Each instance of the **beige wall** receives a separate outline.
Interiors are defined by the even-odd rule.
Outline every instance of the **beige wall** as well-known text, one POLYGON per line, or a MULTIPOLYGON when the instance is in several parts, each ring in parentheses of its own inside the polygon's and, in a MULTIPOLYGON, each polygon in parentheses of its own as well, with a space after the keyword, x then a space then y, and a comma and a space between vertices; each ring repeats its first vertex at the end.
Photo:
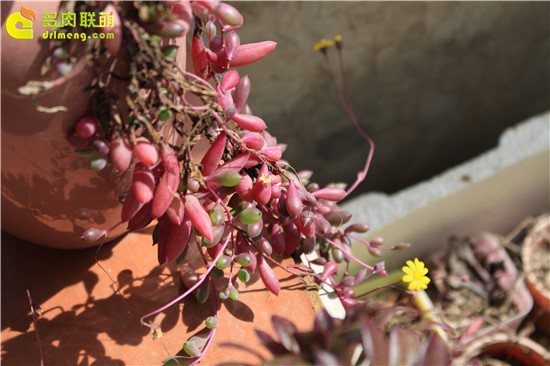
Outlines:
MULTIPOLYGON (((344 38, 344 59, 352 100, 358 119, 377 144, 373 165, 365 183, 360 188, 364 191, 380 190, 390 192, 427 178, 496 145, 498 136, 503 129, 550 108, 550 48, 550 3, 492 2, 237 2, 233 3, 245 16, 245 24, 239 32, 242 44, 269 39, 279 42, 275 52, 258 63, 239 70, 250 75, 252 86, 250 104, 254 112, 266 120, 271 133, 290 145, 284 157, 298 168, 315 170, 314 180, 326 183, 335 180, 351 182, 364 163, 367 149, 340 107, 321 55, 313 51, 313 45, 321 38, 342 34, 344 38)), ((332 61, 336 63, 335 50, 331 50, 332 61)))

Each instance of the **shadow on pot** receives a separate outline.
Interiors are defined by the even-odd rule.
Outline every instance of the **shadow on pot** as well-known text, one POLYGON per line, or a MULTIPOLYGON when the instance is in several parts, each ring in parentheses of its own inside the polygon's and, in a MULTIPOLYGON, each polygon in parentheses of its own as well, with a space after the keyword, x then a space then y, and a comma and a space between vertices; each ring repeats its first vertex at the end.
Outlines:
MULTIPOLYGON (((109 349, 111 344, 134 347, 151 341, 150 329, 140 324, 140 317, 172 299, 183 291, 174 266, 148 266, 148 272, 141 277, 145 263, 131 263, 132 258, 128 258, 125 269, 117 270, 113 261, 113 251, 120 240, 104 245, 99 251, 95 248, 76 251, 55 250, 32 245, 2 232, 2 363, 8 365, 39 364, 39 351, 30 313, 30 307, 25 290, 29 289, 34 303, 41 306, 42 315, 36 320, 45 364, 65 365, 76 365, 88 360, 95 360, 98 364, 121 365, 136 359, 127 354, 114 355, 109 349), (96 252, 105 272, 96 263, 96 252)), ((178 306, 171 307, 153 320, 164 334, 177 327, 193 331, 205 317, 214 313, 214 304, 199 305, 191 297, 178 306)), ((158 355, 157 361, 162 359, 165 355, 158 355)))

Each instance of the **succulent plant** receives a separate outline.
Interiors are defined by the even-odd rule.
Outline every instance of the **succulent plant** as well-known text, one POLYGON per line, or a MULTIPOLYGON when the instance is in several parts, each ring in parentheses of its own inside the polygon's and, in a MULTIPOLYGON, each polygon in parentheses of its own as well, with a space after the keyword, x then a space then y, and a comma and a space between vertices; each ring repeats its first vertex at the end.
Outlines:
MULTIPOLYGON (((89 228, 81 236, 86 241, 102 241, 117 225, 127 225, 128 231, 140 230, 154 222, 153 244, 157 245, 159 264, 175 261, 180 264, 189 251, 196 251, 203 258, 206 269, 201 276, 180 267, 186 291, 168 304, 142 317, 142 325, 154 327, 145 320, 173 305, 193 292, 200 303, 214 298, 219 313, 219 299, 235 299, 239 296, 233 281, 245 281, 257 270, 267 290, 277 295, 281 286, 271 267, 278 266, 295 275, 313 277, 333 288, 346 307, 352 307, 359 301, 352 287, 376 274, 385 275, 384 261, 370 267, 351 253, 351 240, 362 242, 373 256, 380 256, 380 250, 398 250, 404 246, 384 247, 381 237, 366 242, 353 234, 368 231, 368 225, 361 223, 349 223, 352 215, 337 205, 365 178, 375 146, 356 121, 345 89, 337 89, 346 113, 370 147, 365 167, 351 186, 332 184, 322 188, 310 180, 312 171, 297 172, 282 157, 286 146, 269 133, 265 121, 253 114, 247 103, 252 80, 233 69, 260 60, 275 49, 277 43, 269 41, 241 44, 237 30, 243 25, 243 17, 234 6, 218 1, 181 0, 173 2, 64 2, 60 13, 97 14, 110 19, 98 29, 82 26, 77 27, 83 35, 82 47, 72 47, 71 39, 52 39, 52 54, 43 65, 46 72, 63 62, 53 80, 30 82, 19 90, 34 99, 41 93, 64 84, 87 69, 95 73, 94 81, 88 86, 93 96, 93 111, 75 122, 75 129, 66 137, 76 150, 89 157, 91 168, 98 171, 108 169, 132 173, 132 184, 126 192, 117 192, 123 201, 120 221, 107 230, 89 228), (317 263, 326 267, 320 275, 305 266, 283 267, 279 257, 304 253, 317 252, 317 263), (185 36, 190 30, 193 73, 181 69, 175 61, 177 49, 174 39, 185 36), (211 144, 199 162, 196 143, 204 139, 211 144), (355 277, 348 274, 351 260, 364 267, 355 277), (224 290, 213 296, 214 281, 225 282, 224 290), (168 127, 178 138, 169 140, 163 133, 168 127), (191 94, 201 102, 190 103, 191 94)), ((200 361, 216 330, 209 325, 198 341, 189 340, 183 348, 195 363, 200 361)), ((328 59, 328 47, 334 44, 341 56, 343 39, 339 36, 316 47, 328 59)), ((279 319, 274 322, 282 334, 287 335, 292 326, 279 319)), ((319 327, 332 331, 328 317, 324 314, 318 319, 319 327)), ((70 32, 75 25, 63 23, 58 32, 70 32)), ((284 345, 294 349, 307 339, 284 345)), ((330 353, 319 353, 320 360, 329 360, 330 353)), ((55 112, 61 109, 40 107, 43 112, 55 112)), ((343 335, 357 336, 351 329, 343 335)), ((349 348, 345 343, 337 347, 349 348)))
POLYGON ((272 324, 278 336, 278 341, 263 331, 257 331, 258 336, 262 343, 272 354, 273 358, 265 361, 263 365, 354 365, 354 364, 411 366, 416 365, 449 365, 451 360, 449 348, 435 333, 425 334, 406 329, 397 324, 393 324, 387 333, 382 328, 380 324, 376 322, 364 304, 360 304, 348 309, 344 319, 335 319, 324 309, 317 314, 312 329, 307 331, 298 331, 293 323, 288 320, 278 316, 272 316, 272 324))

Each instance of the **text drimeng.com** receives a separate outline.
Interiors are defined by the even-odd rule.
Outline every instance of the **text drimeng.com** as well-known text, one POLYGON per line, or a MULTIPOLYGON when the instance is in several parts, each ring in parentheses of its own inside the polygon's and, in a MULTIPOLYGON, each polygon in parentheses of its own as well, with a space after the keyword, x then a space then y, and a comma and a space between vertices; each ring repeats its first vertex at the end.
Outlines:
POLYGON ((80 39, 85 42, 88 38, 97 39, 114 39, 114 33, 92 33, 90 36, 83 32, 81 33, 76 32, 70 33, 61 32, 53 31, 47 31, 42 34, 42 39, 53 39, 57 40, 72 39, 80 39))

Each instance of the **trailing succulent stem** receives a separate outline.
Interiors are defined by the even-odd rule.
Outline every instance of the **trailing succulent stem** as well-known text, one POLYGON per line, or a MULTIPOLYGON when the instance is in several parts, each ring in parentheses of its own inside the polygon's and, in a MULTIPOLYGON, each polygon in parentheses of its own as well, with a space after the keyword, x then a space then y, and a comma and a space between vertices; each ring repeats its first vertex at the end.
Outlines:
MULTIPOLYGON (((64 2, 59 12, 90 13, 109 18, 101 31, 117 38, 89 39, 77 46, 69 40, 50 41, 52 52, 44 64, 43 70, 53 81, 33 81, 19 91, 34 98, 44 91, 61 85, 84 70, 91 70, 93 77, 88 87, 93 97, 93 111, 79 120, 67 138, 80 154, 89 158, 90 168, 96 170, 111 169, 132 174, 132 185, 124 192, 119 192, 122 204, 121 221, 106 231, 90 227, 81 237, 89 241, 103 240, 117 225, 127 225, 128 231, 136 231, 154 223, 153 244, 157 245, 159 264, 177 261, 186 291, 171 302, 142 317, 144 326, 155 327, 147 320, 193 293, 201 304, 215 297, 216 314, 206 320, 205 328, 186 342, 183 348, 188 355, 184 362, 198 363, 202 358, 216 330, 221 299, 238 299, 235 281, 247 282, 252 273, 258 272, 267 290, 278 296, 280 284, 270 265, 277 265, 298 276, 311 276, 335 289, 347 309, 359 303, 352 288, 374 274, 386 275, 383 261, 372 267, 352 255, 351 240, 356 239, 364 243, 372 255, 379 256, 380 249, 397 250, 407 246, 382 247, 383 239, 377 238, 367 242, 353 235, 368 232, 367 224, 350 223, 351 215, 337 205, 365 178, 375 146, 355 120, 345 84, 337 88, 343 107, 355 126, 371 147, 364 170, 346 191, 346 184, 332 184, 323 188, 310 180, 312 171, 297 172, 281 158, 286 146, 269 133, 264 119, 253 114, 247 103, 252 80, 239 74, 234 68, 255 62, 268 55, 277 45, 271 41, 241 44, 237 29, 244 23, 241 15, 233 6, 217 1, 181 1, 171 2, 64 2), (304 266, 282 266, 281 257, 317 252, 316 264, 324 265, 324 273, 316 274, 304 266), (186 34, 191 38, 192 74, 179 64, 176 56, 186 34), (204 270, 200 276, 182 263, 190 251, 198 253, 204 260, 204 270), (349 272, 350 261, 358 263, 364 269, 352 277, 349 272), (210 144, 206 153, 198 151, 196 143, 206 139, 210 144)), ((340 58, 341 77, 343 81, 342 42, 340 37, 336 42, 340 58)), ((182 361, 181 357, 170 357, 165 363, 182 361)), ((64 26, 58 32, 69 32, 72 27, 64 26)), ((323 54, 327 56, 326 47, 320 47, 323 54)))

